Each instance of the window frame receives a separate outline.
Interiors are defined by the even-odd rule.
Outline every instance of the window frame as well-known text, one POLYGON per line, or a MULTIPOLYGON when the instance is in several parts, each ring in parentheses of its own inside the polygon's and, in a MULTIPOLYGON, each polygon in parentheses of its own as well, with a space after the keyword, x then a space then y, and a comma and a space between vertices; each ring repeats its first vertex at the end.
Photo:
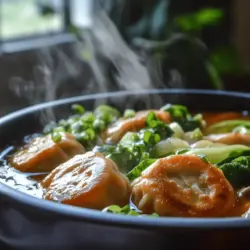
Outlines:
MULTIPOLYGON (((72 23, 71 18, 71 9, 70 2, 72 1, 66 0, 62 0, 63 8, 62 14, 63 16, 63 26, 61 30, 57 31, 53 31, 44 33, 45 32, 39 32, 34 34, 4 39, 0 36, 0 56, 4 54, 19 52, 29 50, 38 49, 42 47, 51 46, 55 45, 60 44, 70 43, 76 41, 76 36, 68 31, 72 23)), ((0 14, 0 29, 1 27, 1 16, 0 14)), ((0 9, 2 4, 0 0, 0 9)))

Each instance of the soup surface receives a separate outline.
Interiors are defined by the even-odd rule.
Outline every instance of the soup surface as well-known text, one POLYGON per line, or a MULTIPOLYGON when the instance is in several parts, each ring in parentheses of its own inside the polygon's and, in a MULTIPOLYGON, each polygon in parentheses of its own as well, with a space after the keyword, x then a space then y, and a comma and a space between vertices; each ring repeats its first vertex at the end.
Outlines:
POLYGON ((47 125, 41 133, 25 137, 21 145, 8 147, 1 153, 0 181, 20 191, 36 197, 70 205, 100 210, 104 212, 117 213, 138 216, 217 217, 224 217, 241 216, 247 218, 250 205, 250 123, 248 113, 231 112, 191 114, 185 106, 168 104, 157 110, 145 110, 135 111, 130 109, 122 112, 110 106, 102 105, 91 111, 86 111, 83 106, 76 104, 72 106, 72 115, 47 125))

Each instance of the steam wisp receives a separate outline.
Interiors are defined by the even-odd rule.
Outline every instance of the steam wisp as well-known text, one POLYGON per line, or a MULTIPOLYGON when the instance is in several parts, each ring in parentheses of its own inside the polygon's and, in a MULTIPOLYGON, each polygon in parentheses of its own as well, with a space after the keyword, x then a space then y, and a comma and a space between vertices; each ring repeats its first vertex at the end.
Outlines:
MULTIPOLYGON (((37 62, 32 69, 34 78, 31 80, 25 80, 19 77, 13 77, 10 81, 10 88, 15 92, 17 96, 27 99, 30 105, 55 100, 65 96, 65 90, 60 96, 59 91, 65 83, 71 84, 72 79, 80 79, 82 91, 77 95, 99 92, 106 92, 114 90, 136 90, 163 87, 161 67, 161 62, 154 59, 148 61, 147 65, 143 65, 140 58, 126 43, 121 36, 115 25, 109 18, 103 10, 100 10, 94 14, 93 25, 88 29, 81 30, 80 39, 75 45, 71 55, 67 55, 60 49, 56 47, 44 48, 37 52, 37 62), (91 77, 87 78, 82 73, 83 66, 90 68, 91 73, 91 77)), ((170 82, 168 84, 176 87, 181 84, 181 77, 178 71, 172 70, 170 82)), ((55 120, 52 110, 48 110, 41 116, 43 123, 47 123, 48 121, 55 120)), ((67 88, 74 88, 73 84, 67 88)))

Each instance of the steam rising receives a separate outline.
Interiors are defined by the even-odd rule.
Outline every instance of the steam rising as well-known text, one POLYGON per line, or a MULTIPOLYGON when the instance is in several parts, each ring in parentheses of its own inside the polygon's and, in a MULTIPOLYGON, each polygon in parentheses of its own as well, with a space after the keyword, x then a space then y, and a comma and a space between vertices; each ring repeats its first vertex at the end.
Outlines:
MULTIPOLYGON (((74 45, 74 49, 70 55, 66 55, 63 51, 56 47, 44 48, 37 53, 37 64, 32 68, 34 79, 29 81, 14 76, 10 81, 10 89, 14 91, 17 96, 27 99, 30 105, 50 101, 67 96, 65 92, 59 95, 59 90, 64 83, 73 79, 81 78, 82 90, 77 95, 98 92, 106 92, 114 90, 132 90, 147 89, 164 86, 161 75, 161 68, 160 61, 150 60, 146 66, 142 65, 139 57, 124 41, 113 23, 103 11, 99 11, 95 16, 93 25, 90 29, 81 31, 81 40, 74 45), (83 75, 82 71, 85 66, 91 69, 92 76, 88 78, 83 75)), ((181 80, 180 74, 176 71, 172 71, 172 79, 169 84, 177 87, 181 80)), ((41 118, 44 123, 55 119, 52 111, 48 110, 41 118)), ((75 87, 72 84, 68 89, 75 87)))
MULTIPOLYGON (((79 68, 77 64, 73 61, 64 53, 58 48, 45 48, 40 51, 37 55, 38 64, 34 66, 33 70, 34 80, 30 81, 26 81, 19 77, 13 77, 10 81, 9 85, 10 89, 14 91, 18 97, 22 97, 27 99, 30 105, 38 104, 38 103, 51 101, 56 99, 57 95, 56 94, 58 89, 63 82, 68 78, 76 77, 79 73, 77 69, 79 68)), ((54 120, 54 115, 51 110, 47 110, 45 115, 44 113, 42 118, 46 123, 48 119, 49 120, 54 120)))
MULTIPOLYGON (((100 54, 111 62, 115 65, 118 72, 118 74, 116 78, 120 88, 129 90, 134 89, 144 89, 151 88, 151 80, 147 70, 141 63, 138 57, 127 45, 123 40, 117 29, 110 19, 106 16, 104 12, 100 12, 100 15, 96 18, 91 32, 92 36, 85 36, 85 39, 89 48, 91 48, 93 53, 100 54)), ((102 67, 98 61, 94 60, 91 63, 92 69, 100 68, 102 67)), ((99 81, 99 87, 103 89, 103 81, 99 81)), ((98 75, 98 71, 93 71, 99 76, 98 80, 103 76, 98 75)), ((105 83, 104 86, 108 86, 105 83)))

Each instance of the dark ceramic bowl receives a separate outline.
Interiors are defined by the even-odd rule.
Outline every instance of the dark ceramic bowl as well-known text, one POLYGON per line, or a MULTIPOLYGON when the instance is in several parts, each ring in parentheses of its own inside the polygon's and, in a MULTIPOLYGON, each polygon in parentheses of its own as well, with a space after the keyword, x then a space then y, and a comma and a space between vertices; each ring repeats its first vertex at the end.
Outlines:
MULTIPOLYGON (((3 246, 10 246, 16 249, 111 249, 119 250, 124 249, 164 249, 168 250, 179 249, 210 249, 217 250, 250 248, 250 220, 242 218, 201 219, 195 218, 154 218, 126 216, 109 214, 87 209, 68 206, 35 198, 15 190, 3 184, 0 184, 0 241, 3 246)), ((78 97, 38 105, 14 113, 0 119, 0 147, 3 149, 14 141, 20 140, 27 134, 33 133, 42 129, 41 116, 44 112, 52 109, 57 119, 61 118, 70 114, 70 103, 82 103, 85 107, 90 108, 101 103, 106 102, 115 105, 121 109, 131 107, 139 109, 144 108, 158 108, 165 103, 178 103, 186 105, 193 111, 206 111, 245 110, 250 109, 250 95, 240 93, 191 90, 151 90, 149 91, 138 91, 91 95, 78 97)))

